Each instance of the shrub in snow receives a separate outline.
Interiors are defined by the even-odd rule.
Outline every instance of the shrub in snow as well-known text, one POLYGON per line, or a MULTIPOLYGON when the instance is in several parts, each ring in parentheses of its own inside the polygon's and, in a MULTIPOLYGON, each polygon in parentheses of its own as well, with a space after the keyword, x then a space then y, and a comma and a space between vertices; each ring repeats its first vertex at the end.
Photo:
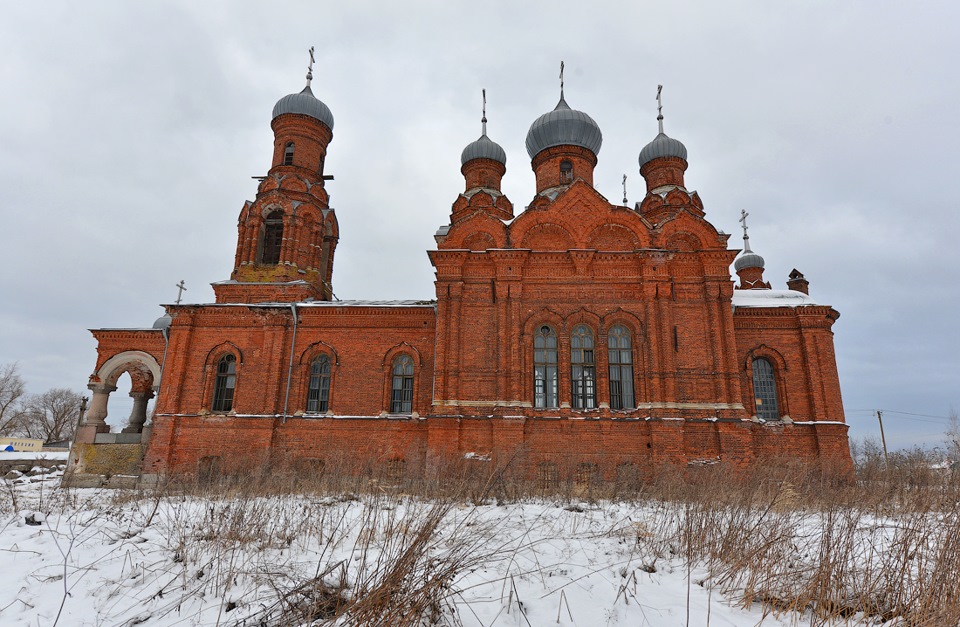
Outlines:
POLYGON ((43 513, 39 512, 31 512, 26 515, 24 521, 27 525, 34 526, 39 526, 45 521, 45 517, 43 513))

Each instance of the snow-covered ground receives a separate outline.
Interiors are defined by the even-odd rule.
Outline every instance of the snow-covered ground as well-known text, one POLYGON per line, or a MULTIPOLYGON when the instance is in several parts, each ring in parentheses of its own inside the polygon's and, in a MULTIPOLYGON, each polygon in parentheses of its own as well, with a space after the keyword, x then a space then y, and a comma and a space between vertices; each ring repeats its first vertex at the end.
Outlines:
MULTIPOLYGON (((719 574, 701 563, 687 563, 682 542, 684 508, 645 503, 566 503, 546 501, 478 505, 440 503, 387 495, 198 497, 98 490, 62 490, 58 472, 21 477, 0 487, 0 624, 5 626, 174 625, 289 625, 290 618, 278 618, 282 609, 305 599, 350 600, 363 590, 372 597, 388 588, 396 598, 416 598, 434 582, 444 602, 437 610, 438 624, 489 625, 771 626, 831 624, 811 621, 810 613, 785 612, 776 617, 759 601, 745 608, 739 582, 729 595, 720 592, 719 574)), ((337 625, 370 624, 341 617, 337 625)))

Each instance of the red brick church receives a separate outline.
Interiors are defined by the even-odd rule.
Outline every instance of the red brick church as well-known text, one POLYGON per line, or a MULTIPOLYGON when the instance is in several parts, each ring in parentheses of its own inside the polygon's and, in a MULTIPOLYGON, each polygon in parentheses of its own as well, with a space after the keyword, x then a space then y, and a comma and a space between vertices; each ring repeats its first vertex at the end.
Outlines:
POLYGON ((327 460, 335 457, 403 465, 409 472, 446 458, 519 459, 529 475, 588 472, 601 481, 658 467, 723 462, 743 466, 762 458, 850 463, 832 331, 839 312, 810 298, 805 277, 794 269, 784 289, 773 289, 763 276, 764 258, 750 250, 744 213, 744 250, 728 249, 728 237, 708 222, 700 196, 686 186, 687 148, 662 130, 638 154, 647 194, 634 206, 612 204, 592 186, 602 141, 601 129, 588 114, 569 107, 562 90, 556 107, 535 119, 525 139, 537 192, 522 212, 500 191, 507 155, 485 130, 461 152, 464 186, 427 254, 436 271, 436 299, 429 301, 339 301, 331 289, 339 227, 328 197, 324 164, 335 126, 331 110, 313 94, 310 73, 304 90, 280 98, 272 111, 272 165, 240 212, 236 253, 230 279, 214 283, 215 303, 170 305, 152 328, 95 329, 99 356, 88 386, 92 393, 71 461, 75 475, 191 473, 208 466, 235 471, 257 459, 327 460), (105 422, 110 394, 122 374, 129 374, 134 405, 126 429, 114 434, 105 422), (147 405, 152 397, 156 406, 148 422, 147 405))

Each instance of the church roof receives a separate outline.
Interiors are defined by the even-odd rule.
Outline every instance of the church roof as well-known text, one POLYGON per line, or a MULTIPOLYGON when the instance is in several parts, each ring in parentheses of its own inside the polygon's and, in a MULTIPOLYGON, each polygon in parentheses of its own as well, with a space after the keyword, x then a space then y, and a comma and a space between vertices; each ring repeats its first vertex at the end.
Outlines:
POLYGON ((820 304, 806 294, 792 290, 766 289, 749 289, 745 290, 735 289, 732 298, 733 307, 757 308, 792 307, 820 304))

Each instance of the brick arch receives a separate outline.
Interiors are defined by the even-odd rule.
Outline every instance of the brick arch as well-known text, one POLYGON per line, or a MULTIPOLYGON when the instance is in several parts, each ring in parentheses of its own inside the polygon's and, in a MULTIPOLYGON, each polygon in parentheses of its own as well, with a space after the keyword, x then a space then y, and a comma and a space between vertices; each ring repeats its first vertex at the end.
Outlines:
POLYGON ((301 203, 292 211, 292 215, 305 221, 309 220, 316 223, 321 223, 325 220, 323 214, 320 208, 308 203, 301 203))
POLYGON ((262 220, 266 220, 267 216, 268 216, 275 211, 279 211, 283 213, 286 218, 288 213, 281 203, 271 202, 262 206, 258 217, 262 220))
POLYGON ((607 223, 596 228, 588 235, 585 248, 606 251, 631 251, 642 247, 640 239, 634 231, 623 225, 614 223, 607 223))
POLYGON ((445 249, 474 249, 466 242, 483 234, 489 237, 492 244, 487 248, 507 248, 507 238, 504 224, 483 211, 479 211, 463 219, 451 227, 442 246, 445 249))
POLYGON ((477 252, 484 251, 488 249, 497 247, 494 239, 489 233, 483 232, 477 232, 465 237, 461 245, 462 248, 477 252))
POLYGON ((532 337, 535 328, 543 324, 547 324, 553 326, 559 335, 566 330, 564 324, 564 317, 550 308, 542 308, 542 309, 529 315, 529 316, 523 321, 521 338, 532 337))
POLYGON ((308 184, 300 176, 286 176, 279 182, 279 187, 286 192, 296 192, 307 193, 309 190, 308 184))
POLYGON ((116 354, 104 362, 95 375, 101 382, 114 387, 118 379, 125 373, 129 373, 131 380, 131 390, 139 392, 147 391, 159 384, 161 369, 159 364, 154 356, 143 351, 126 351, 116 354))
POLYGON ((419 369, 423 366, 423 361, 421 353, 416 347, 406 342, 401 342, 391 347, 384 355, 382 366, 391 366, 396 356, 404 352, 409 353, 414 357, 414 366, 419 369))
POLYGON ((564 251, 576 247, 574 237, 561 225, 549 222, 540 222, 532 226, 522 235, 519 247, 534 250, 551 250, 564 251))
POLYGON ((759 344, 750 349, 745 353, 742 364, 745 371, 749 372, 752 377, 752 362, 754 358, 765 358, 772 362, 776 368, 782 369, 784 371, 788 370, 787 362, 781 353, 775 349, 764 344, 759 344))
POLYGON ((756 416, 755 401, 755 395, 753 379, 753 360, 760 358, 765 359, 772 365, 774 372, 774 379, 776 386, 778 408, 780 419, 789 418, 789 401, 787 393, 786 374, 789 368, 785 359, 781 353, 775 349, 764 344, 759 344, 746 352, 743 359, 742 380, 742 388, 744 392, 744 404, 751 416, 756 416))
POLYGON ((601 332, 602 318, 598 315, 583 308, 581 308, 565 316, 564 322, 565 327, 568 331, 578 324, 585 324, 591 328, 596 336, 601 332))
POLYGON ((205 357, 204 365, 206 366, 218 362, 221 357, 228 353, 233 353, 237 358, 238 367, 243 364, 243 354, 239 347, 234 343, 229 341, 224 341, 210 349, 205 357))
POLYGON ((299 364, 303 364, 312 363, 312 360, 321 354, 326 353, 332 357, 332 365, 339 365, 339 358, 338 353, 334 347, 323 341, 318 341, 311 344, 305 349, 302 352, 299 360, 299 364))
POLYGON ((683 252, 691 252, 703 249, 703 244, 700 238, 691 232, 681 231, 672 234, 667 237, 664 247, 669 250, 675 250, 683 252))
POLYGON ((633 336, 641 338, 644 342, 646 341, 645 330, 645 326, 641 318, 634 313, 620 308, 603 316, 602 319, 602 331, 605 335, 610 328, 618 324, 624 326, 630 330, 633 336))

